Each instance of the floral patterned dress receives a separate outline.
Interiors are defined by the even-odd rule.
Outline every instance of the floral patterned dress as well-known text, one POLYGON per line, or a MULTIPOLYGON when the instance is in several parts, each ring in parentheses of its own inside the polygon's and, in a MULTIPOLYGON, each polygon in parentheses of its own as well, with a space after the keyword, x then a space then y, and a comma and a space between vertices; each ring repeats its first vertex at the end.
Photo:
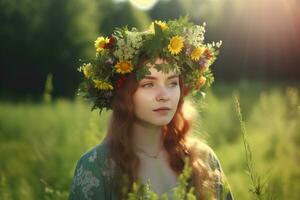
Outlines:
MULTIPOLYGON (((93 148, 81 156, 77 163, 75 170, 73 179, 69 195, 69 200, 118 200, 117 195, 115 191, 113 191, 113 176, 115 165, 114 161, 108 156, 108 148, 107 143, 103 143, 97 145, 93 148)), ((227 182, 216 180, 216 183, 223 183, 221 184, 216 184, 215 192, 216 200, 232 200, 233 198, 229 185, 227 182)), ((220 173, 224 175, 223 171, 217 158, 215 155, 210 154, 210 159, 212 167, 220 173)), ((169 200, 173 199, 171 189, 167 192, 169 200)))

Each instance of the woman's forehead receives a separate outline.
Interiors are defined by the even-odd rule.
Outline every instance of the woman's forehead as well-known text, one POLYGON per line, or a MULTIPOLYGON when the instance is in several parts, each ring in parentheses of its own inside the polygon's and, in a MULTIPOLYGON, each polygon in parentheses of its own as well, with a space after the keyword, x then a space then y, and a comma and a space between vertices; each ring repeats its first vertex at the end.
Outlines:
POLYGON ((164 63, 167 64, 168 63, 166 59, 160 58, 156 58, 154 63, 151 63, 149 59, 146 63, 146 66, 151 67, 155 65, 156 64, 160 64, 164 63))
POLYGON ((161 72, 163 71, 159 71, 154 67, 150 67, 149 70, 152 73, 150 74, 149 74, 143 77, 143 79, 150 79, 154 80, 159 79, 170 79, 179 77, 179 75, 174 71, 170 71, 167 73, 161 72))
POLYGON ((150 71, 152 76, 169 76, 178 75, 174 70, 170 70, 168 73, 162 72, 164 71, 159 71, 154 67, 150 67, 149 70, 150 71))
POLYGON ((162 71, 158 71, 155 66, 155 65, 164 64, 168 64, 168 62, 162 58, 157 58, 155 61, 155 63, 148 62, 146 65, 148 67, 151 74, 145 77, 153 76, 151 77, 170 77, 170 76, 174 77, 174 76, 178 77, 179 75, 175 70, 171 70, 167 73, 166 73, 162 71))

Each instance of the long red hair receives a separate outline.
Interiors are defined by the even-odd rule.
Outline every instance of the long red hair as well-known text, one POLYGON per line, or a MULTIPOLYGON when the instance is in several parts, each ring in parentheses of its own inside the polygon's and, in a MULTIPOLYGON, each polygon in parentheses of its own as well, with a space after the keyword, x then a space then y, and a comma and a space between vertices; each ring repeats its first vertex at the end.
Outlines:
MULTIPOLYGON (((191 119, 187 119, 183 111, 184 99, 188 92, 188 88, 184 87, 184 80, 179 75, 180 96, 177 109, 170 123, 162 127, 163 131, 163 144, 170 158, 169 164, 172 170, 176 172, 178 176, 182 172, 184 165, 184 158, 188 156, 193 169, 190 186, 194 186, 196 193, 198 199, 205 199, 205 191, 212 187, 211 186, 212 178, 210 174, 210 170, 205 161, 206 156, 204 155, 206 151, 205 148, 200 147, 203 143, 199 142, 195 145, 190 145, 188 134, 191 128, 192 123, 191 119), (199 159, 199 153, 203 155, 203 160, 199 159)), ((109 129, 109 135, 108 140, 110 156, 112 157, 116 164, 117 168, 115 172, 116 180, 121 180, 119 176, 127 175, 128 180, 127 184, 130 187, 134 181, 138 182, 138 177, 137 173, 140 165, 140 161, 138 157, 134 152, 132 142, 131 127, 134 121, 133 95, 138 87, 138 82, 136 79, 135 74, 129 74, 127 78, 126 83, 122 89, 117 90, 112 104, 113 111, 109 129)), ((115 186, 119 188, 125 184, 122 180, 115 186)))

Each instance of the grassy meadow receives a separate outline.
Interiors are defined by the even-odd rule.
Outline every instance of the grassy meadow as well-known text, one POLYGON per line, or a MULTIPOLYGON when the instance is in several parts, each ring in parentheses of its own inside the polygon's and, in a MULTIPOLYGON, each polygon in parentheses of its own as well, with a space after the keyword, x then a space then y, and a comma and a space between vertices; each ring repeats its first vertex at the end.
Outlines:
MULTIPOLYGON (((244 81, 239 83, 217 83, 207 92, 205 101, 196 105, 200 115, 195 121, 196 133, 214 148, 222 164, 223 169, 231 186, 235 199, 240 200, 255 199, 249 191, 251 184, 249 176, 246 172, 246 159, 240 124, 236 113, 233 94, 237 95, 240 101, 243 117, 246 123, 247 133, 247 140, 251 148, 256 171, 261 177, 262 182, 267 184, 266 199, 284 199, 295 200, 300 198, 300 150, 300 110, 299 87, 282 84, 264 84, 257 82, 248 82, 244 81)), ((63 99, 56 99, 51 102, 45 101, 34 102, 28 101, 15 103, 4 101, 0 101, 0 199, 6 200, 15 199, 30 200, 39 199, 67 199, 76 162, 80 155, 101 141, 105 135, 107 120, 110 112, 104 112, 100 117, 97 111, 90 112, 90 107, 80 99, 69 100, 63 99)))

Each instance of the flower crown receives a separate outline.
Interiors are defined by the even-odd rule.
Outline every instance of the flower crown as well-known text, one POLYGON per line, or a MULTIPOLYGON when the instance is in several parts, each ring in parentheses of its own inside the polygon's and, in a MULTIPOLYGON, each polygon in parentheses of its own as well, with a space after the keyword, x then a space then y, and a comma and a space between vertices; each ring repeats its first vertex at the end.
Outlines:
POLYGON ((143 55, 149 58, 150 62, 154 63, 157 57, 166 58, 169 62, 153 65, 156 69, 167 73, 172 70, 182 75, 186 87, 196 92, 205 87, 209 87, 213 82, 214 78, 209 66, 215 61, 219 49, 223 41, 204 44, 205 22, 202 26, 191 23, 187 17, 181 17, 176 20, 171 20, 167 22, 159 21, 152 22, 148 30, 140 33, 135 27, 130 30, 126 27, 120 28, 116 28, 110 37, 98 37, 95 42, 96 55, 93 60, 83 62, 82 66, 78 70, 84 74, 85 79, 79 86, 78 94, 93 102, 92 110, 98 108, 100 109, 100 113, 105 108, 107 110, 112 109, 111 104, 113 98, 116 90, 121 89, 125 85, 127 77, 130 73, 135 73, 137 81, 141 80, 146 74, 151 74, 148 67, 137 67, 139 60, 143 55))

